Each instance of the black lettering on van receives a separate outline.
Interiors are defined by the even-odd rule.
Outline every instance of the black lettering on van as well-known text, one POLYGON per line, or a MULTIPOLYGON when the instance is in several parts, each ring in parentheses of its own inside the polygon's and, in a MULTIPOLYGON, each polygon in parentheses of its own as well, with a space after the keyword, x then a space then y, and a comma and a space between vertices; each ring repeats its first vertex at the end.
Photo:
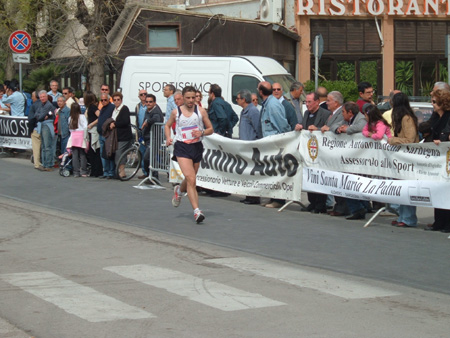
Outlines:
POLYGON ((154 82, 152 86, 152 92, 160 92, 163 87, 161 87, 161 83, 157 82, 154 82))

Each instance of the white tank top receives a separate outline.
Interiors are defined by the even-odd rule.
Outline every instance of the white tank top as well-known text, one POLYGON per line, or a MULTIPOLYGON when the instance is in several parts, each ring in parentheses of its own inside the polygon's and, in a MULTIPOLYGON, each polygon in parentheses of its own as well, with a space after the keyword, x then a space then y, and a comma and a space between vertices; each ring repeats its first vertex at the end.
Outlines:
POLYGON ((187 117, 182 114, 180 107, 177 107, 176 130, 175 140, 178 141, 189 144, 192 143, 200 142, 202 138, 198 137, 196 138, 192 136, 192 132, 196 130, 204 131, 204 127, 201 113, 199 110, 197 105, 195 105, 195 109, 193 113, 190 117, 187 117))

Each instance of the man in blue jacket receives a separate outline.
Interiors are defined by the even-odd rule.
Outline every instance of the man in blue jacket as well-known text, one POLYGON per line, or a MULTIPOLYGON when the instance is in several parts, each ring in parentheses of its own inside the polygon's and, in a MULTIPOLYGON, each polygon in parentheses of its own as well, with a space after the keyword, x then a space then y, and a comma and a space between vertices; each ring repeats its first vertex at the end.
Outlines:
MULTIPOLYGON (((261 111, 261 128, 262 136, 265 137, 291 131, 291 128, 286 118, 285 109, 278 99, 272 95, 273 91, 272 86, 269 82, 265 81, 259 84, 258 87, 259 94, 263 100, 261 111)), ((284 205, 285 201, 280 199, 272 199, 264 206, 268 208, 279 208, 284 205)))

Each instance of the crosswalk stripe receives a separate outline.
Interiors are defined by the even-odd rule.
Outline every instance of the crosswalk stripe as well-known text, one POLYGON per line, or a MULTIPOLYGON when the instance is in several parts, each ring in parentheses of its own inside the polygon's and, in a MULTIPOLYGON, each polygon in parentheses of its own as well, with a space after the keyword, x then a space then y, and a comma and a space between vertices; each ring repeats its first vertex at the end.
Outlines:
POLYGON ((400 295, 400 293, 377 287, 373 287, 357 282, 350 281, 345 279, 324 274, 312 272, 299 268, 294 268, 283 266, 257 259, 240 257, 222 258, 207 260, 210 262, 231 268, 238 271, 244 271, 253 273, 262 276, 276 279, 296 286, 309 288, 346 299, 357 299, 383 297, 400 295))
POLYGON ((110 321, 120 319, 135 319, 154 318, 155 316, 139 308, 128 305, 116 299, 103 294, 91 288, 73 282, 48 271, 39 272, 17 273, 0 275, 1 279, 48 302, 53 304, 67 312, 77 316, 90 322, 97 322, 110 321))
POLYGON ((284 303, 267 298, 259 294, 244 291, 206 279, 204 279, 173 270, 149 265, 133 265, 131 266, 115 266, 103 268, 106 270, 154 287, 164 289, 169 292, 185 297, 193 301, 218 309, 225 311, 230 311, 252 309, 265 307, 285 305, 284 303))

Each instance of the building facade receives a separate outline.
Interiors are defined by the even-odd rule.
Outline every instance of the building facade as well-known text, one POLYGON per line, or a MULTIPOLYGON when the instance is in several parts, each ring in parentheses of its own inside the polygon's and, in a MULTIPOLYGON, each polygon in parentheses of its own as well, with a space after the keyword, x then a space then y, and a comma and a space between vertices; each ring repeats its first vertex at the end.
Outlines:
POLYGON ((305 0, 298 0, 296 7, 296 26, 301 38, 298 51, 299 80, 304 81, 314 78, 313 68, 314 62, 311 46, 316 35, 321 34, 324 42, 319 71, 320 77, 329 80, 350 80, 352 73, 356 82, 365 80, 371 82, 377 88, 377 95, 387 95, 391 89, 400 89, 409 95, 428 96, 435 81, 448 81, 446 49, 446 37, 450 30, 450 3, 437 0, 305 0))

